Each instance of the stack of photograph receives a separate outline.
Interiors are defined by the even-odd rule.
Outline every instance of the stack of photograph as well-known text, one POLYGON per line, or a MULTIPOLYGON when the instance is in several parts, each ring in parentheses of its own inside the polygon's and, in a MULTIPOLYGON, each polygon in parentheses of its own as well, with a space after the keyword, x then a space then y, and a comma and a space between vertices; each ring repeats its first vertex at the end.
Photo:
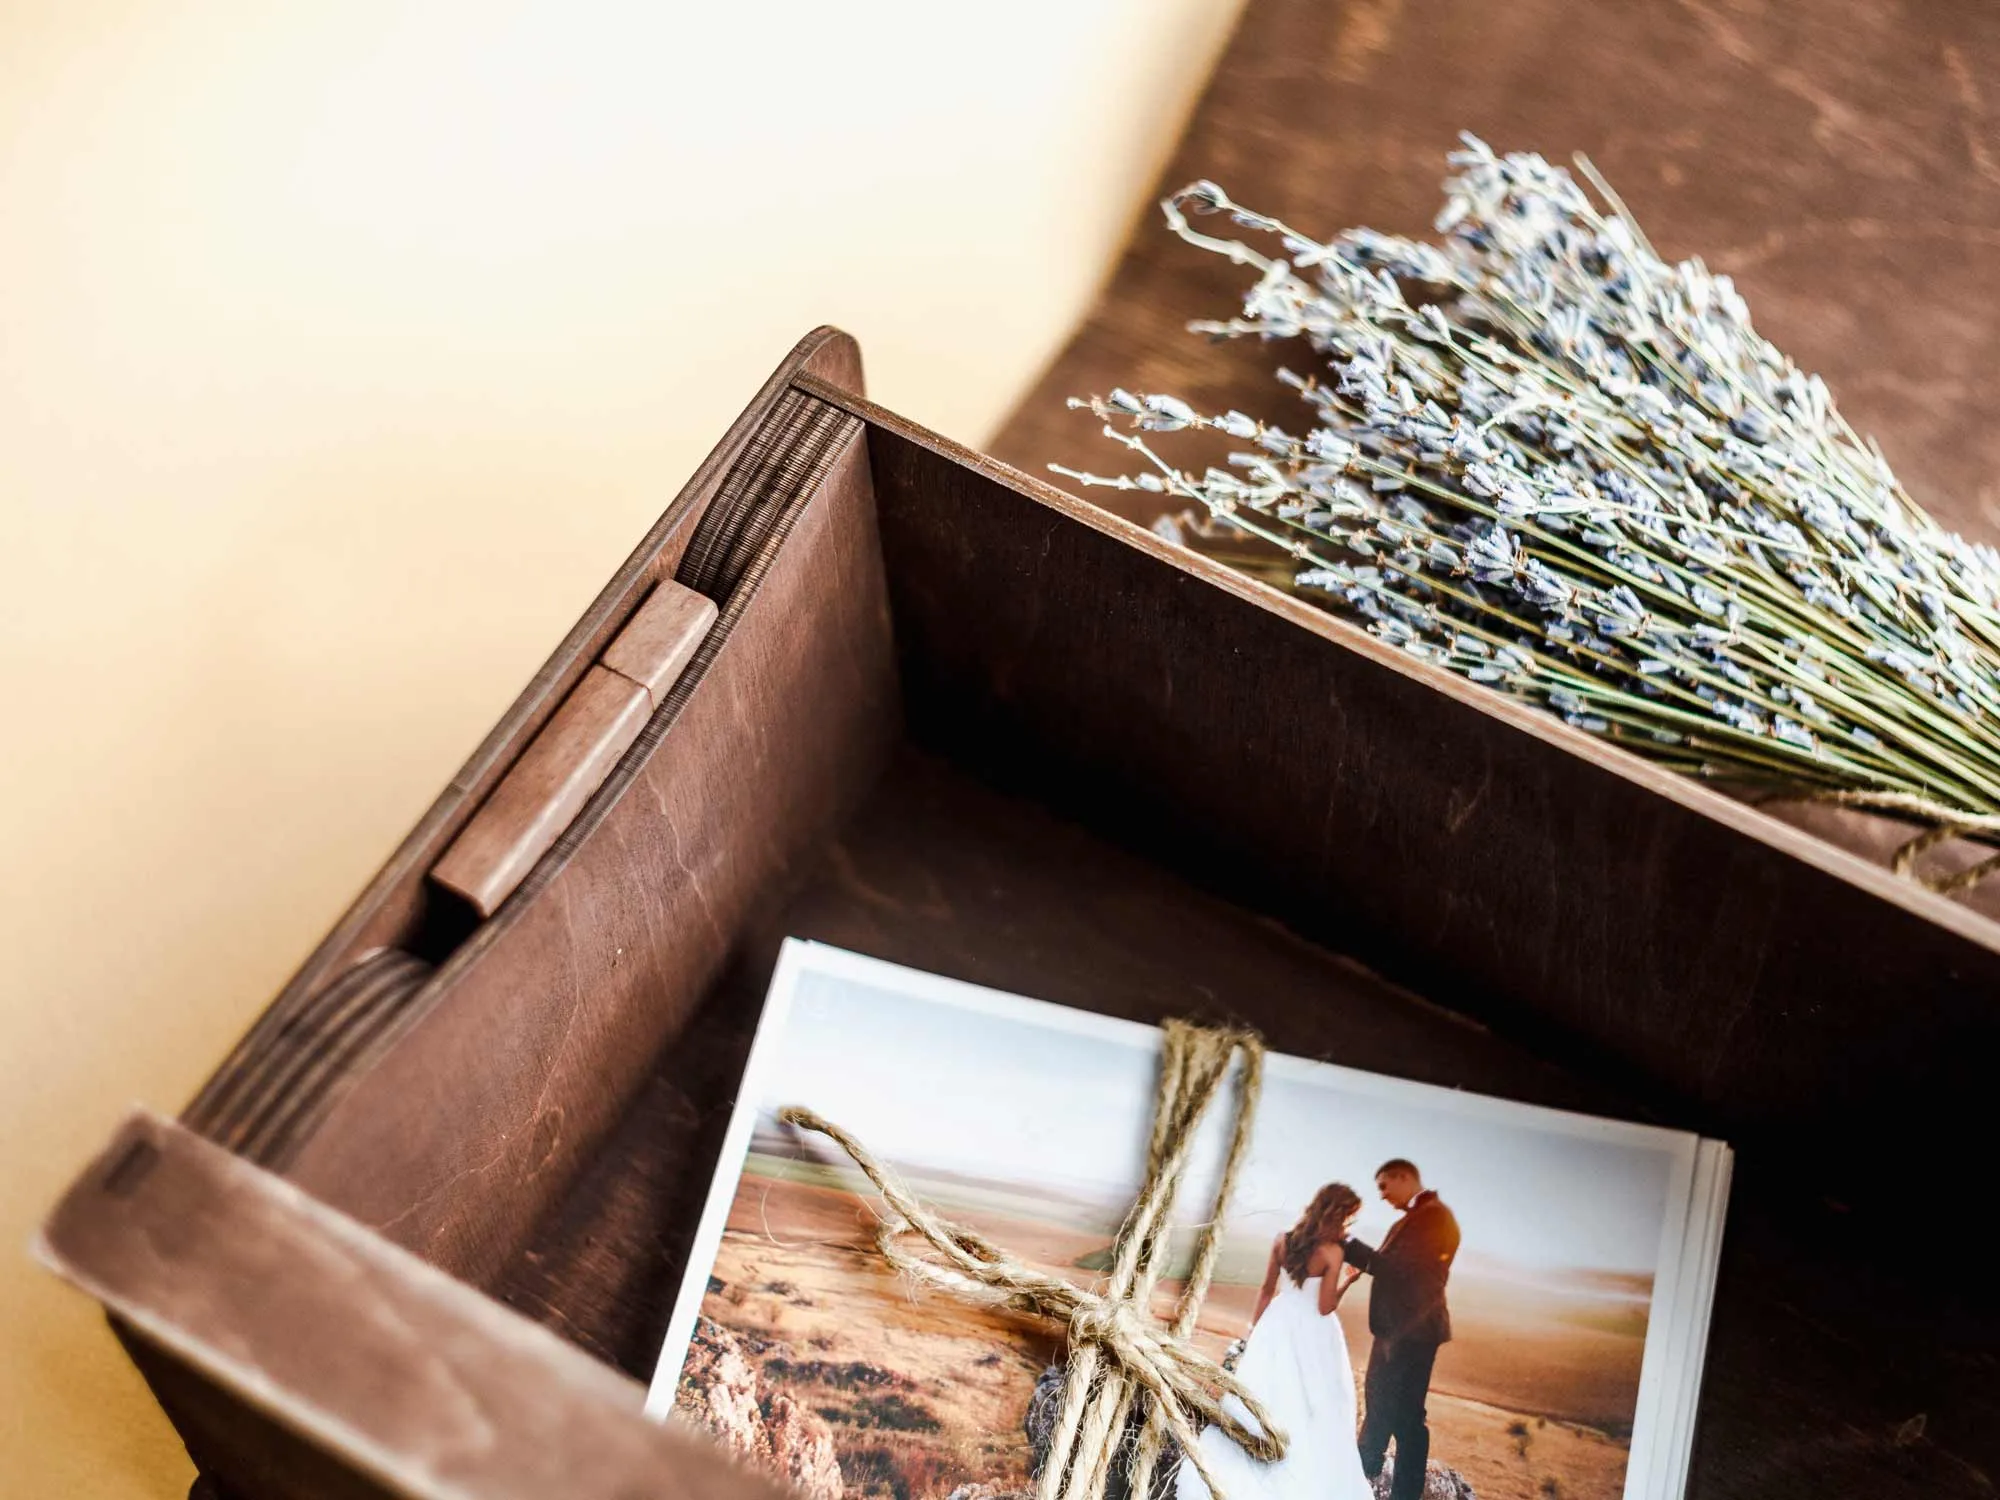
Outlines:
MULTIPOLYGON (((1220 1226, 1220 1257, 1193 1338, 1256 1396, 1288 1439, 1284 1458, 1260 1463, 1210 1428, 1200 1444, 1227 1500, 1670 1500, 1684 1489, 1732 1160, 1726 1145, 1657 1126, 1592 1118, 1273 1053, 1266 1059, 1247 1152, 1220 1226)), ((863 1141, 924 1203, 1040 1270, 1095 1289, 1141 1184, 1161 1053, 1161 1031, 794 941, 778 962, 648 1402, 654 1416, 697 1423, 744 1457, 820 1500, 992 1500, 1033 1491, 1064 1359, 1061 1331, 1046 1322, 915 1287, 886 1263, 876 1240, 882 1203, 868 1179, 832 1141, 780 1122, 783 1109, 810 1108, 863 1141)), ((1169 1319, 1217 1188, 1236 1104, 1227 1097, 1201 1123, 1153 1311, 1169 1319)), ((1209 1492, 1192 1463, 1167 1462, 1152 1495, 1204 1500, 1209 1492)))

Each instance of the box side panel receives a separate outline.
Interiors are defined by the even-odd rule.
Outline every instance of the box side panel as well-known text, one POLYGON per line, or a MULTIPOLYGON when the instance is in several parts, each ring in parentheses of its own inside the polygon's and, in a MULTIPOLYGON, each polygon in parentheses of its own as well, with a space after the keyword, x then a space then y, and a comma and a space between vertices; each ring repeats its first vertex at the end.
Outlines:
POLYGON ((601 1500, 668 1493, 725 1500, 762 1500, 777 1493, 708 1443, 643 1419, 637 1386, 562 1341, 244 1161, 162 1118, 136 1113, 54 1210, 38 1248, 50 1265, 104 1303, 201 1467, 228 1493, 268 1500, 478 1496, 498 1500, 555 1494, 601 1500))
POLYGON ((457 1274, 483 1282, 564 1189, 729 956, 752 909, 783 894, 795 870, 871 784, 898 729, 898 698, 864 442, 846 417, 837 457, 796 512, 788 536, 774 537, 716 626, 728 636, 662 738, 641 742, 544 865, 453 957, 396 1028, 350 1070, 339 1097, 287 1155, 287 1172, 298 1184, 457 1274))
POLYGON ((870 429, 912 734, 1000 783, 1062 808, 1195 880, 1600 1075, 1695 1105, 1709 1128, 1789 1151, 1824 1181, 1863 1198, 1953 1182, 1982 1158, 1984 1082, 2000 1053, 2000 955, 1977 938, 1987 924, 1924 893, 1868 889, 1891 878, 1648 766, 1429 680, 1362 633, 1163 550, 1148 538, 890 423, 870 429))
POLYGON ((822 327, 796 345, 425 814, 189 1105, 182 1118, 212 1139, 263 1160, 276 1154, 270 1138, 286 1128, 272 1119, 325 1088, 353 1063, 353 1039, 401 1012, 430 979, 432 968, 467 936, 476 915, 426 877, 652 589, 686 571, 700 574, 691 586, 714 594, 730 556, 686 557, 697 537, 744 536, 741 518, 718 513, 783 488, 784 475, 765 472, 773 445, 790 446, 780 407, 798 400, 790 389, 795 378, 812 377, 843 396, 863 389, 859 353, 851 337, 822 327))

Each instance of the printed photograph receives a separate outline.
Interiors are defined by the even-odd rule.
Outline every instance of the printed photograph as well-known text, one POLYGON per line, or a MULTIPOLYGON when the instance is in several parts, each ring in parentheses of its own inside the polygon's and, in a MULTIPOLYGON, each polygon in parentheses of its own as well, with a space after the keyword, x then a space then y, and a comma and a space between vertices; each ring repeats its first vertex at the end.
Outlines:
MULTIPOLYGON (((801 1104, 846 1128, 940 1212, 1037 1267, 1087 1286, 1101 1276, 1142 1171, 1159 1051, 1158 1030, 960 985, 814 945, 789 944, 781 966, 652 1398, 822 1500, 989 1500, 1030 1491, 1057 1395, 1062 1345, 1048 1326, 915 1287, 887 1267, 877 1246, 873 1187, 834 1144, 779 1122, 781 1109, 801 1104)), ((1258 1397, 1291 1438, 1285 1459, 1261 1464, 1211 1429, 1202 1453, 1229 1500, 1613 1500, 1627 1493, 1636 1441, 1666 1442, 1663 1305, 1688 1243, 1694 1136, 1521 1106, 1273 1054, 1196 1338, 1258 1397)), ((1204 1123, 1154 1310, 1170 1315, 1221 1165, 1234 1098, 1222 1098, 1204 1123)), ((1208 1500, 1193 1465, 1166 1464, 1153 1495, 1208 1500)))

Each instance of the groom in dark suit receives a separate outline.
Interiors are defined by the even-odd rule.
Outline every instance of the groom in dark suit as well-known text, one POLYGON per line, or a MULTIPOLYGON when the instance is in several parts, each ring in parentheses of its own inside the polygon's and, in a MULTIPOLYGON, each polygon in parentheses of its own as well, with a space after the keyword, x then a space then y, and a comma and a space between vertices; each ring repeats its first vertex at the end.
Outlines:
POLYGON ((1347 1262, 1374 1277, 1368 1314, 1372 1343, 1365 1379, 1365 1411, 1358 1439, 1363 1471, 1371 1481, 1379 1476, 1392 1438, 1397 1456, 1389 1500, 1419 1500, 1425 1487, 1429 1446, 1426 1403, 1437 1349, 1452 1336, 1445 1287, 1461 1238, 1456 1218, 1433 1191, 1425 1190, 1417 1166, 1399 1157, 1384 1164, 1375 1175, 1380 1196, 1402 1214, 1376 1248, 1350 1238, 1343 1245, 1347 1262))

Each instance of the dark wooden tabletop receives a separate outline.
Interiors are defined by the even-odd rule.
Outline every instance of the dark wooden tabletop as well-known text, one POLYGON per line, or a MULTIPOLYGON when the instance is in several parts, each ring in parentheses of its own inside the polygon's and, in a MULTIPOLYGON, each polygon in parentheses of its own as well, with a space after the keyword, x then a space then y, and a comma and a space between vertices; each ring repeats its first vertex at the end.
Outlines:
MULTIPOLYGON (((1557 0, 1252 0, 1159 184, 1160 193, 1206 176, 1239 201, 1321 235, 1363 223, 1391 232, 1427 233, 1456 133, 1470 129, 1499 150, 1532 150, 1560 163, 1581 150, 1602 170, 1667 257, 1698 255, 1739 282, 1762 332, 1829 383, 1856 428, 1875 435, 1916 498, 1952 525, 1985 539, 2000 537, 2000 296, 2000 7, 1977 0, 1832 0, 1790 5, 1723 0, 1636 4, 1557 0)), ((990 446, 997 457, 1038 474, 1049 460, 1116 472, 1120 457, 1063 398, 1111 388, 1172 391, 1201 405, 1271 411, 1290 398, 1268 380, 1278 350, 1213 346, 1183 331, 1189 318, 1227 316, 1247 283, 1244 271, 1173 239, 1149 209, 1097 306, 990 446)), ((1115 496, 1140 518, 1154 496, 1115 496)))

